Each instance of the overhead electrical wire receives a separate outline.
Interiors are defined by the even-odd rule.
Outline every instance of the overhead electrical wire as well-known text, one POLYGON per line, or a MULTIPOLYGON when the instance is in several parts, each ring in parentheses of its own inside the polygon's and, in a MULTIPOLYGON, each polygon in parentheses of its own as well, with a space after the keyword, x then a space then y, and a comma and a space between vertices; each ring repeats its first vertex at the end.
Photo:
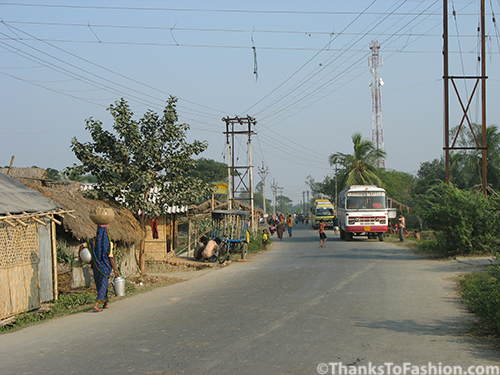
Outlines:
MULTIPOLYGON (((303 101, 307 96, 308 100, 300 107, 309 107, 312 105, 317 105, 318 101, 338 90, 342 89, 342 84, 338 85, 331 91, 331 83, 335 78, 339 78, 342 73, 344 77, 351 77, 350 80, 356 79, 358 77, 363 74, 363 72, 353 75, 352 73, 359 69, 361 62, 366 56, 366 49, 353 48, 356 45, 353 43, 340 49, 330 49, 330 51, 335 51, 342 52, 344 49, 349 51, 352 54, 363 54, 358 60, 352 61, 353 56, 351 56, 346 61, 346 63, 351 63, 342 68, 341 65, 337 66, 333 71, 334 75, 332 77, 332 72, 329 72, 325 69, 320 69, 314 74, 321 79, 312 82, 313 75, 311 78, 307 78, 298 83, 302 85, 302 91, 298 91, 300 87, 295 86, 295 90, 291 92, 287 92, 283 95, 286 99, 282 99, 276 103, 271 105, 268 105, 265 110, 261 110, 258 114, 261 115, 265 114, 266 116, 259 117, 259 125, 262 131, 267 131, 266 126, 271 126, 268 122, 280 114, 291 109, 295 103, 295 108, 299 108, 298 104, 301 98, 303 101), (323 85, 319 83, 326 79, 328 83, 324 82, 323 85), (312 80, 308 83, 308 87, 304 86, 308 80, 312 80), (276 106, 279 102, 282 106, 276 106), (321 77, 320 74, 324 74, 321 77)), ((388 36, 388 40, 397 36, 401 37, 405 35, 412 38, 417 36, 422 37, 431 36, 434 34, 418 33, 415 34, 406 32, 407 28, 404 32, 398 33, 380 33, 379 36, 388 36)), ((407 12, 399 14, 397 13, 392 13, 392 15, 407 16, 415 16, 416 18, 425 16, 428 17, 435 15, 435 12, 428 12, 424 10, 423 12, 407 12)), ((220 121, 221 118, 212 113, 205 113, 189 108, 185 108, 191 112, 195 112, 195 116, 204 116, 211 121, 220 121)), ((149 9, 141 8, 119 7, 105 7, 97 6, 92 9, 114 10, 118 9, 123 10, 158 10, 158 8, 147 8, 149 9)), ((136 94, 142 97, 143 102, 152 104, 152 100, 158 100, 154 97, 138 90, 136 90, 136 94), (147 95, 142 96, 143 94, 147 95)), ((73 72, 68 76, 78 79, 87 84, 91 84, 86 79, 78 76, 78 73, 73 72)), ((38 6, 39 5, 33 4, 0 3, 0 5, 38 6)), ((273 146, 267 142, 265 137, 258 135, 259 143, 261 142, 267 146, 273 146)), ((388 42, 384 47, 384 51, 389 52, 392 54, 398 53, 400 51, 388 49, 389 45, 388 42)), ((272 143, 278 150, 283 146, 279 139, 272 143)), ((352 33, 344 32, 337 35, 352 35, 358 37, 362 35, 361 33, 352 33)), ((125 92, 126 96, 129 96, 127 92, 130 88, 124 85, 121 86, 120 92, 125 92)), ((275 90, 262 99, 252 107, 249 108, 249 110, 266 100, 275 90)), ((219 10, 185 10, 177 9, 174 11, 199 11, 197 12, 208 11, 215 12, 219 10)), ((217 113, 224 113, 226 112, 207 107, 208 110, 217 113)), ((304 157, 304 153, 300 153, 303 157, 302 159, 313 162, 313 158, 309 159, 310 156, 304 157)), ((87 8, 87 6, 63 6, 61 7, 78 8, 87 8)), ((428 52, 404 50, 406 54, 412 52, 417 53, 426 53, 428 52)), ((221 48, 220 46, 212 45, 206 45, 205 48, 221 48)), ((366 14, 372 14, 386 15, 386 12, 379 12, 377 13, 369 12, 366 14)), ((53 64, 47 61, 43 62, 37 62, 40 63, 46 67, 50 67, 46 64, 53 64)), ((32 39, 41 42, 45 42, 49 39, 41 39, 36 38, 32 39)), ((220 12, 237 12, 237 10, 223 10, 220 12)), ((265 156, 264 155, 263 150, 258 150, 258 153, 262 153, 262 159, 264 160, 265 156)), ((268 11, 251 11, 251 13, 262 13, 268 11)), ((283 12, 290 14, 297 13, 304 14, 304 12, 283 12)), ((116 93, 118 92, 115 86, 110 92, 116 93)), ((34 84, 37 82, 25 80, 26 83, 34 84)), ((147 88, 157 91, 161 91, 151 86, 147 88)), ((241 32, 236 30, 234 31, 222 30, 220 31, 229 32, 241 32)), ((99 83, 100 86, 94 86, 102 89, 103 83, 99 83)), ((323 14, 326 12, 314 12, 314 14, 323 14)), ((14 47, 10 46, 10 50, 13 54, 14 47)), ((314 151, 310 149, 312 157, 314 155, 314 151)), ((9 40, 14 40, 16 38, 8 37, 9 40)), ((357 14, 359 12, 350 12, 350 14, 357 14)), ((18 79, 20 78, 18 77, 11 76, 11 78, 18 79)), ((226 48, 232 48, 235 46, 226 46, 226 48)), ((495 28, 498 34, 497 26, 495 23, 495 28)), ((189 103, 193 105, 198 106, 196 103, 189 103)), ((272 12, 278 14, 284 14, 279 12, 272 12)), ((186 47, 194 47, 190 45, 186 45, 186 47)), ((320 49, 320 53, 324 51, 324 49, 320 49)), ((97 75, 96 78, 104 78, 97 75)), ((112 80, 109 84, 115 84, 112 80)), ((13 27, 11 23, 8 27, 13 27)), ((92 27, 97 27, 97 25, 92 25, 92 27)), ((194 29, 188 31, 198 31, 194 29)), ((150 45, 145 43, 140 45, 150 45)), ((244 48, 248 49, 248 46, 240 48, 244 48)), ((273 47, 267 47, 269 49, 273 49, 273 47)), ((160 9, 164 11, 169 9, 160 9)), ((336 12, 331 12, 337 14, 341 14, 336 12)), ((281 46, 274 49, 282 48, 281 46)), ((61 89, 58 93, 62 93, 61 89)), ((273 122, 273 126, 277 122, 273 122)), ((314 60, 314 56, 311 60, 310 61, 314 60)), ((497 37, 497 44, 498 42, 498 35, 497 37)), ((276 90, 281 87, 280 85, 276 90)), ((49 5, 47 6, 51 7, 53 6, 49 5)), ((247 12, 246 10, 241 12, 247 12)), ((164 29, 170 29, 169 27, 164 29)), ((97 43, 95 40, 93 43, 97 43)), ((327 44, 329 46, 331 42, 327 44)), ((266 47, 262 47, 264 50, 266 47)), ((63 73, 60 70, 59 73, 63 73)), ((300 147, 297 144, 296 147, 300 147)), ((261 146, 257 147, 261 149, 261 146)), ((311 166, 308 163, 307 166, 311 166)))
MULTIPOLYGON (((148 11, 189 12, 214 13, 238 13, 261 14, 278 14, 317 15, 321 16, 338 15, 356 15, 360 13, 356 11, 310 11, 270 10, 256 10, 234 9, 215 9, 179 8, 144 7, 105 6, 83 5, 53 4, 42 4, 22 3, 0 2, 0 5, 4 5, 24 7, 60 8, 87 9, 114 10, 148 11)), ((366 14, 378 16, 384 15, 384 12, 371 12, 366 14)), ((408 13, 395 13, 394 16, 401 16, 408 13)))
MULTIPOLYGON (((125 79, 163 94, 166 95, 172 95, 157 88, 134 79, 125 75, 121 74, 114 70, 105 67, 61 48, 36 37, 33 35, 11 25, 8 25, 9 29, 13 29, 16 31, 27 35, 34 39, 44 43, 57 50, 64 53, 83 61, 89 64, 97 67, 107 72, 118 76, 125 79)), ((210 110, 217 111, 218 110, 199 104, 190 101, 185 99, 178 98, 188 103, 202 107, 210 110)), ((146 94, 142 94, 151 98, 157 99, 156 97, 146 94)), ((140 92, 136 90, 130 89, 135 92, 140 92)), ((1 23, 6 24, 4 21, 0 21, 1 23)), ((62 61, 61 58, 57 60, 62 61)), ((10 38, 14 40, 16 38, 10 38)))

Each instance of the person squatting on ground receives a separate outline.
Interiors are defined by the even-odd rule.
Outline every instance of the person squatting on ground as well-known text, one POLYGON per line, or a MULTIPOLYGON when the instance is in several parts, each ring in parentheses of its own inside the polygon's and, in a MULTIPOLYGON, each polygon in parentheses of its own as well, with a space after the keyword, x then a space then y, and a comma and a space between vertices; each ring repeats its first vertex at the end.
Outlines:
POLYGON ((292 237, 293 218, 292 215, 289 215, 286 222, 288 233, 290 238, 291 237, 292 237))
POLYGON ((220 247, 221 240, 218 236, 215 240, 209 240, 206 245, 202 252, 202 259, 208 261, 212 262, 216 261, 217 257, 217 253, 220 247))
MULTIPOLYGON (((97 230, 97 235, 89 241, 81 245, 79 251, 80 251, 84 248, 89 248, 92 258, 91 264, 97 291, 97 298, 93 308, 93 312, 100 312, 99 304, 103 304, 103 309, 108 308, 108 286, 112 271, 114 271, 115 277, 120 276, 116 267, 113 255, 113 243, 110 241, 106 224, 99 224, 97 230)), ((81 263, 81 259, 79 255, 79 262, 81 263)))
POLYGON ((195 260, 202 260, 202 253, 206 246, 208 242, 208 238, 206 236, 202 236, 200 239, 199 243, 198 241, 197 243, 194 250, 194 256, 195 260))
POLYGON ((318 226, 318 231, 320 239, 320 247, 324 247, 326 243, 327 239, 327 237, 325 232, 326 222, 325 224, 324 220, 320 220, 320 222, 318 226))

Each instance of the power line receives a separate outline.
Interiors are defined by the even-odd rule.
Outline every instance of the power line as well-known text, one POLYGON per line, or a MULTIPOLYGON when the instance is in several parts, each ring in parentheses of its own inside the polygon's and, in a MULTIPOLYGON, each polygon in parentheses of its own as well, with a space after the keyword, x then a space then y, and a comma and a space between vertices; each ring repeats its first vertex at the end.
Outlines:
MULTIPOLYGON (((321 16, 338 15, 356 15, 360 13, 357 11, 312 11, 268 10, 256 10, 234 9, 207 9, 185 8, 172 8, 150 7, 135 7, 113 6, 102 6, 80 5, 48 4, 16 3, 0 2, 0 5, 27 7, 56 8, 83 9, 116 10, 139 11, 154 11, 183 12, 196 12, 219 13, 237 13, 260 14, 272 14, 281 15, 285 14, 296 15, 317 15, 321 16)), ((369 12, 368 15, 380 16, 387 14, 384 12, 369 12)), ((406 12, 404 13, 394 13, 395 16, 412 15, 406 12)))
MULTIPOLYGON (((132 82, 148 88, 161 93, 165 95, 171 95, 164 91, 129 77, 125 75, 119 73, 114 70, 110 69, 70 52, 63 49, 34 36, 33 35, 13 26, 7 25, 9 28, 25 34, 37 40, 42 42, 59 51, 69 55, 101 69, 109 73, 114 74, 120 77, 128 80, 132 82)), ((225 112, 216 110, 212 108, 202 105, 195 103, 185 99, 179 98, 183 100, 188 103, 212 110, 217 111, 222 114, 225 112)), ((150 95, 144 94, 143 95, 156 99, 157 98, 150 95)), ((140 92, 132 89, 131 90, 135 92, 140 92)), ((8 37, 6 34, 0 33, 1 34, 8 37)), ((0 22, 5 24, 4 20, 0 22)), ((15 38, 11 38, 9 39, 15 40, 15 38)), ((57 59, 61 62, 63 60, 57 59)), ((23 45, 27 46, 24 42, 23 45)), ((72 64, 66 63, 70 65, 72 64)))

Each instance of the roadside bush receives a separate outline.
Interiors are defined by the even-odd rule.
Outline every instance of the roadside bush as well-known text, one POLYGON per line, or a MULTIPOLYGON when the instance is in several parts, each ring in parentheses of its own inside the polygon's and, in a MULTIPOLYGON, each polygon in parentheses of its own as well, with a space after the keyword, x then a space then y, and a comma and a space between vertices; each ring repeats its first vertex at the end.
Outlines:
POLYGON ((64 294, 59 296, 59 298, 54 305, 54 310, 66 309, 70 309, 85 305, 90 304, 95 302, 95 294, 85 291, 72 295, 68 294, 64 294))
POLYGON ((430 189, 425 196, 420 196, 419 212, 429 228, 436 232, 436 239, 432 244, 438 252, 445 256, 492 253, 500 246, 499 217, 499 199, 493 196, 487 197, 480 192, 460 190, 452 185, 440 184, 430 189))
POLYGON ((467 274, 464 278, 460 280, 459 284, 462 300, 467 306, 469 311, 477 315, 480 320, 480 327, 490 333, 500 335, 500 266, 494 266, 487 272, 467 274))
POLYGON ((250 242, 248 248, 248 252, 251 253, 255 253, 261 250, 262 250, 262 230, 258 230, 254 232, 250 230, 250 242))

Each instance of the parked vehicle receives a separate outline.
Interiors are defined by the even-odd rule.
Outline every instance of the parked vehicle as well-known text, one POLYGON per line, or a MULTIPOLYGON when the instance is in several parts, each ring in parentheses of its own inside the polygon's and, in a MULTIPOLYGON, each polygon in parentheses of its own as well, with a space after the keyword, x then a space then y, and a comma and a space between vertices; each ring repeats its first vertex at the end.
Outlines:
POLYGON ((248 221, 250 216, 249 212, 234 210, 217 210, 212 212, 212 224, 211 237, 213 240, 218 237, 221 241, 220 247, 217 256, 217 260, 222 264, 229 258, 231 254, 240 254, 241 259, 245 259, 248 252, 248 221))
POLYGON ((385 189, 372 185, 352 185, 345 188, 338 196, 338 200, 337 213, 341 239, 352 240, 353 236, 364 235, 371 239, 377 237, 382 242, 385 238, 385 233, 388 232, 389 224, 389 219, 396 217, 396 209, 390 208, 385 189))

